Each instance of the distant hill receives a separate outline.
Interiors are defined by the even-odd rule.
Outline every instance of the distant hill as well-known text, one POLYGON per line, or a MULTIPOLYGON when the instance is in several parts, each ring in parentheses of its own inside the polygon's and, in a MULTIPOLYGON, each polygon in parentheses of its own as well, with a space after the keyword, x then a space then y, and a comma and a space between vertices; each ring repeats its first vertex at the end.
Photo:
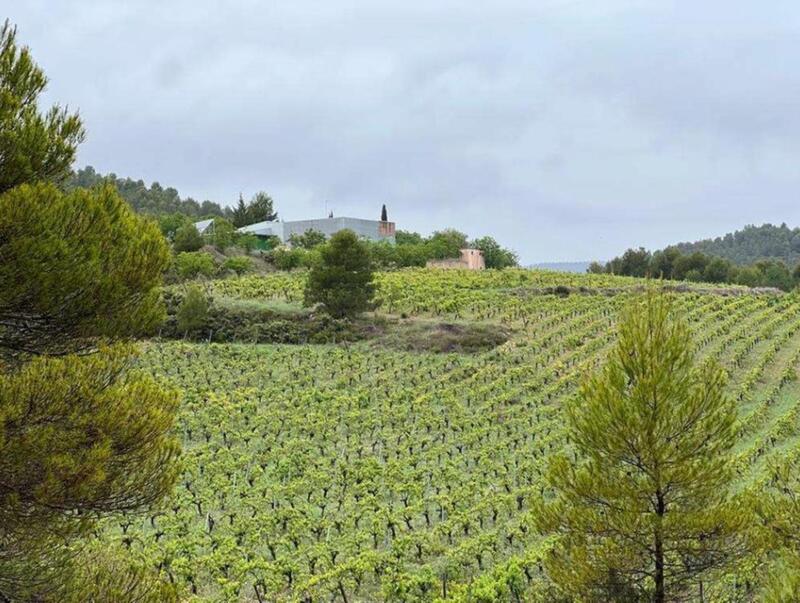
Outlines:
POLYGON ((683 253, 691 253, 698 251, 708 255, 725 258, 739 265, 750 264, 763 259, 779 259, 791 267, 800 261, 800 228, 790 228, 784 223, 778 226, 767 223, 760 226, 748 225, 742 229, 713 239, 706 239, 694 242, 685 242, 674 245, 683 253))
POLYGON ((531 268, 563 272, 586 273, 591 262, 587 261, 578 261, 576 262, 550 262, 538 263, 531 265, 531 268))
POLYGON ((216 203, 209 201, 198 202, 190 197, 181 198, 177 190, 171 187, 163 187, 157 181, 147 186, 144 181, 118 177, 113 173, 106 175, 100 174, 90 165, 73 173, 65 185, 69 189, 80 187, 85 188, 90 188, 107 181, 115 185, 120 194, 132 207, 136 212, 154 215, 174 213, 178 212, 193 217, 202 217, 211 215, 222 216, 227 216, 230 211, 216 203))

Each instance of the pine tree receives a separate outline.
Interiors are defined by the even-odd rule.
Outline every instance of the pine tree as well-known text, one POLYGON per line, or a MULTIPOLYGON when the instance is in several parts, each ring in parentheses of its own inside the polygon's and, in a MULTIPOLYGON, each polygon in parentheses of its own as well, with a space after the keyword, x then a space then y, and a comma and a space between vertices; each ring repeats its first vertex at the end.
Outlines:
POLYGON ((383 222, 387 222, 388 220, 388 216, 387 209, 385 204, 382 205, 381 217, 381 221, 383 222))
POLYGON ((33 60, 27 47, 18 47, 16 40, 16 29, 7 20, 0 30, 0 194, 20 184, 44 181, 63 182, 69 175, 78 145, 84 139, 84 129, 78 115, 58 106, 54 106, 45 113, 39 113, 38 98, 47 86, 47 77, 33 60))
POLYGON ((277 220, 278 214, 274 210, 274 204, 273 199, 266 193, 261 191, 256 193, 249 203, 247 209, 247 214, 248 224, 266 221, 273 221, 277 220))
POLYGON ((320 246, 321 260, 311 269, 305 289, 305 305, 320 303, 328 314, 336 318, 353 317, 369 309, 374 292, 372 264, 368 249, 351 230, 342 230, 333 235, 327 244, 320 246))
POLYGON ((232 222, 237 228, 245 226, 249 224, 248 209, 241 192, 236 206, 232 212, 232 222))
POLYGON ((548 478, 558 497, 538 512, 538 529, 562 535, 560 542, 546 564, 551 577, 566 591, 591 600, 651 600, 659 603, 684 597, 691 588, 702 588, 701 578, 743 552, 743 534, 752 518, 745 506, 734 505, 728 492, 732 480, 730 454, 736 438, 734 403, 724 395, 725 373, 711 361, 697 365, 687 324, 673 312, 671 299, 653 291, 624 311, 619 325, 618 342, 601 371, 586 380, 576 400, 567 407, 568 429, 574 457, 561 454, 551 462, 548 478))
POLYGON ((62 192, 56 185, 69 170, 75 146, 83 135, 78 118, 56 108, 43 117, 36 112, 36 97, 47 81, 25 50, 17 51, 12 30, 7 23, 0 32, 0 315, 0 601, 43 601, 134 600, 123 595, 135 581, 138 601, 174 600, 172 589, 158 587, 159 574, 147 566, 126 577, 122 566, 84 567, 75 559, 103 516, 142 510, 168 495, 177 477, 179 444, 172 432, 178 397, 141 372, 130 370, 135 350, 124 343, 110 343, 147 333, 165 318, 160 286, 171 254, 157 223, 135 215, 111 186, 62 192))
POLYGON ((770 463, 769 469, 770 479, 757 490, 756 506, 759 519, 757 523, 760 542, 763 546, 763 558, 770 558, 770 566, 766 576, 764 592, 760 594, 760 599, 770 603, 800 600, 800 457, 796 451, 791 451, 770 463))
POLYGON ((204 238, 199 232, 193 223, 189 223, 183 225, 178 228, 175 234, 173 244, 173 248, 176 253, 185 252, 192 252, 197 251, 204 246, 205 242, 204 238))

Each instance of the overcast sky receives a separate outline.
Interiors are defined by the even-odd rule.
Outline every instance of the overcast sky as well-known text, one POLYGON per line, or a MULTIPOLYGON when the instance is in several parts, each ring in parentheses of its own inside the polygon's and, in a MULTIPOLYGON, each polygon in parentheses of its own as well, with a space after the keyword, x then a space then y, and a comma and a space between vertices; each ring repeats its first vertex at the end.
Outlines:
POLYGON ((473 235, 489 234, 518 251, 524 262, 606 259, 631 246, 660 247, 672 242, 722 234, 748 223, 774 222, 800 226, 800 2, 718 0, 405 0, 401 1, 137 0, 0 0, 0 4, 51 79, 46 99, 79 109, 89 132, 76 164, 175 187, 181 194, 228 204, 262 189, 271 193, 284 220, 323 216, 326 202, 336 214, 378 219, 382 202, 399 228, 424 232, 451 226, 473 235))

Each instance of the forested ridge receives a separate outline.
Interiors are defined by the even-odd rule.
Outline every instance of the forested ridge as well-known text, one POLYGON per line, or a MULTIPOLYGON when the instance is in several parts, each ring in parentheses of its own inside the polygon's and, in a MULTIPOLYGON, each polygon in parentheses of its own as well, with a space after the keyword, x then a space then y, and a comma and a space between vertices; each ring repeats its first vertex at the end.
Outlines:
POLYGON ((80 187, 85 188, 91 188, 101 184, 111 184, 136 212, 155 215, 179 213, 187 216, 199 218, 209 216, 230 216, 232 210, 215 202, 204 200, 200 202, 190 197, 181 197, 178 191, 172 187, 164 187, 159 182, 154 182, 148 186, 142 179, 137 180, 127 177, 120 177, 113 173, 104 175, 98 172, 91 166, 87 166, 71 173, 65 182, 65 189, 70 190, 80 187))
POLYGON ((631 248, 604 264, 593 262, 589 265, 588 272, 702 282, 739 284, 754 287, 773 287, 787 291, 796 287, 800 281, 800 228, 791 229, 785 223, 778 227, 768 224, 760 226, 747 226, 743 229, 714 239, 707 239, 691 243, 680 243, 652 252, 641 247, 637 249, 631 248))
POLYGON ((741 265, 751 264, 757 261, 767 259, 777 259, 793 267, 800 259, 800 227, 790 228, 785 222, 778 226, 768 223, 759 226, 747 225, 742 229, 718 237, 705 239, 693 242, 681 242, 674 246, 683 253, 692 253, 698 251, 704 254, 727 259, 736 264, 741 265))

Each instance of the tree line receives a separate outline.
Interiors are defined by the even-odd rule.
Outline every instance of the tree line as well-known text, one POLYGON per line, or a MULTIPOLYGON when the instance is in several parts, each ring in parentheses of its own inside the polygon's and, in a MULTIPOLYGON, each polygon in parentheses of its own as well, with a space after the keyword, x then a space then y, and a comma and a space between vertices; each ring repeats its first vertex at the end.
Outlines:
POLYGON ((735 284, 753 287, 772 287, 787 291, 794 289, 800 282, 800 263, 791 271, 785 263, 778 259, 763 259, 748 265, 738 265, 730 260, 705 254, 701 252, 684 253, 677 247, 673 246, 652 253, 644 248, 628 249, 620 256, 616 257, 605 264, 594 262, 588 267, 588 272, 598 274, 605 273, 626 276, 658 278, 720 284, 735 284))
MULTIPOLYGON (((428 261, 460 257, 460 250, 464 248, 476 248, 483 251, 486 267, 492 269, 500 269, 518 265, 518 257, 514 252, 501 246, 495 239, 489 236, 471 239, 464 233, 454 229, 443 229, 425 237, 415 232, 397 231, 395 245, 387 242, 364 241, 376 269, 389 269, 411 267, 424 267, 428 261)), ((280 269, 289 269, 311 266, 316 260, 315 250, 326 242, 326 236, 321 232, 310 230, 300 235, 293 235, 290 239, 291 249, 281 248, 278 240, 274 241, 275 248, 265 256, 280 269)))
MULTIPOLYGON (((119 177, 115 174, 101 175, 91 165, 68 174, 63 183, 64 188, 68 191, 105 185, 113 186, 134 211, 152 216, 156 219, 163 234, 172 243, 176 252, 195 252, 208 243, 222 251, 235 246, 249 254, 257 247, 257 238, 253 235, 236 232, 239 227, 264 221, 273 221, 279 219, 274 200, 266 192, 260 191, 246 201, 241 194, 233 208, 209 201, 198 202, 190 197, 181 198, 177 190, 155 182, 148 186, 141 180, 119 177), (193 224, 203 219, 213 219, 213 227, 202 236, 193 224)), ((444 229, 426 237, 414 232, 397 231, 396 245, 368 242, 375 266, 381 269, 424 266, 428 260, 458 258, 462 248, 471 247, 483 251, 487 269, 518 266, 518 257, 514 251, 502 247, 493 237, 485 236, 470 240, 466 234, 453 229, 444 229)), ((266 259, 280 269, 289 269, 311 265, 313 259, 307 253, 326 241, 326 237, 321 232, 310 230, 294 236, 289 240, 294 252, 283 250, 273 254, 269 252, 282 246, 277 238, 269 242, 266 259)))

